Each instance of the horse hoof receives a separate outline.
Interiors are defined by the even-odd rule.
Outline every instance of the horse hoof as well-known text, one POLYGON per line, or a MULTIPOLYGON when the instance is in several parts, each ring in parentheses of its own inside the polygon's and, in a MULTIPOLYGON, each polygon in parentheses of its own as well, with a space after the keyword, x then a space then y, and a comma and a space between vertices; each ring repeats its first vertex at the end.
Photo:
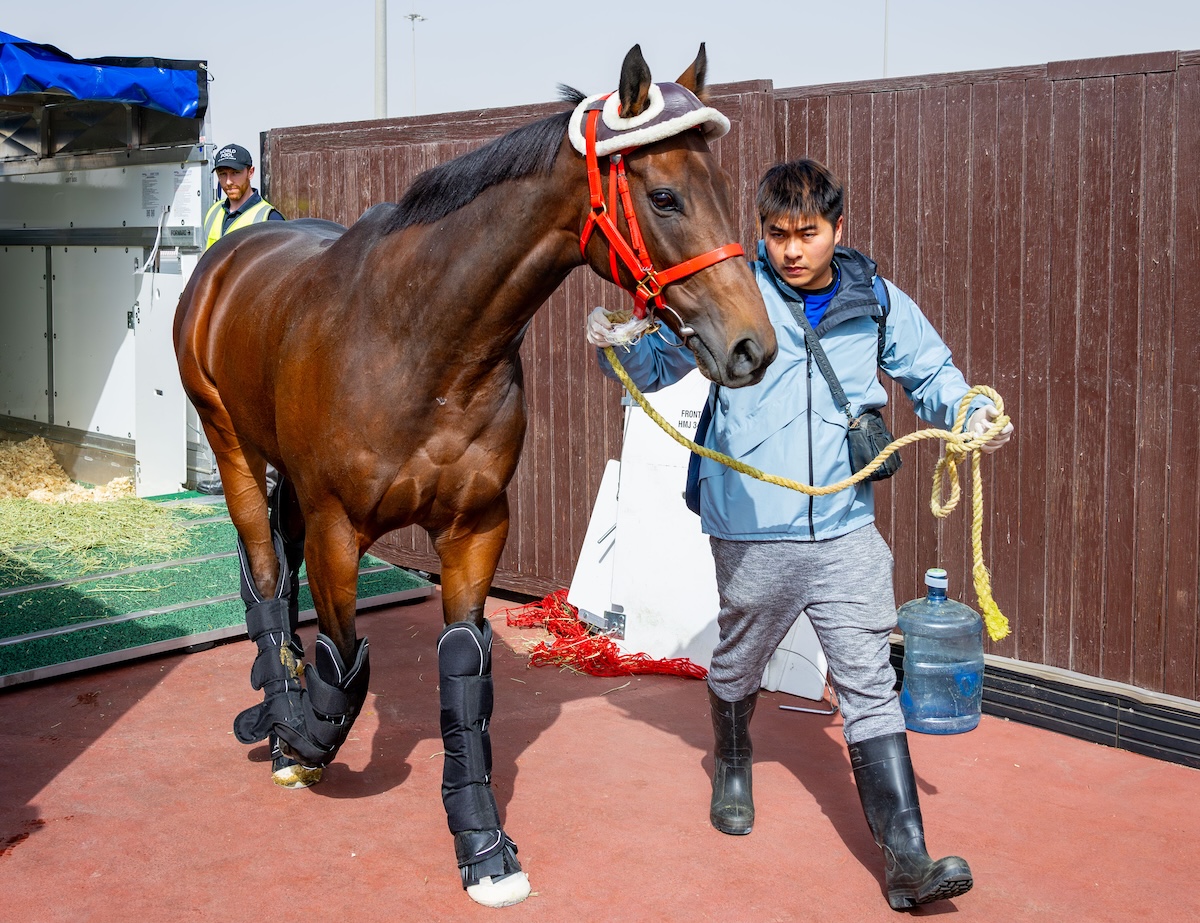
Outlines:
POLYGON ((490 876, 482 877, 479 883, 465 888, 470 898, 481 905, 497 908, 516 904, 524 900, 530 893, 530 883, 525 872, 519 871, 494 881, 490 876))
POLYGON ((307 788, 320 782, 322 778, 322 767, 308 767, 297 761, 287 751, 286 745, 273 731, 269 736, 269 742, 272 758, 272 778, 275 784, 281 787, 292 789, 307 788))
POLYGON ((322 767, 306 767, 296 763, 292 764, 273 770, 272 777, 275 784, 279 786, 291 789, 307 788, 320 782, 322 778, 322 767))

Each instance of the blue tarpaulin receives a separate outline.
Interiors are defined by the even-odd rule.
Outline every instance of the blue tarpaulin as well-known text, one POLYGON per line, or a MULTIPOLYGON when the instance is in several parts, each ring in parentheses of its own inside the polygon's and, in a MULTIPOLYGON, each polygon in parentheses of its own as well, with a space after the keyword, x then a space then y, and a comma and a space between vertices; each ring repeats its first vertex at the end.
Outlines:
POLYGON ((110 57, 76 59, 51 45, 34 43, 0 30, 0 96, 16 96, 28 94, 67 94, 75 99, 135 104, 186 118, 202 118, 207 107, 207 62, 148 58, 110 57))

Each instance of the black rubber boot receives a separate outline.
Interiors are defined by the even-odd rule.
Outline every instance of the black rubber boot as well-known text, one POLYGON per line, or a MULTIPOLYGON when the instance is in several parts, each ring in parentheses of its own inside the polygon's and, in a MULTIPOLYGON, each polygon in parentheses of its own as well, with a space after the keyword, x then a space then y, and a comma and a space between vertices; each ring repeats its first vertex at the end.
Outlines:
POLYGON ((887 900, 894 910, 909 909, 917 905, 954 897, 969 891, 973 884, 972 874, 966 861, 956 855, 933 861, 926 850, 922 820, 906 735, 899 733, 862 741, 849 747, 852 766, 864 812, 876 843, 884 851, 887 900))
POLYGON ((753 716, 758 696, 758 691, 736 702, 728 702, 720 698, 709 688, 710 708, 715 739, 713 785, 710 815, 711 824, 721 832, 732 835, 745 835, 751 832, 755 815, 752 793, 752 747, 749 731, 749 724, 753 716))

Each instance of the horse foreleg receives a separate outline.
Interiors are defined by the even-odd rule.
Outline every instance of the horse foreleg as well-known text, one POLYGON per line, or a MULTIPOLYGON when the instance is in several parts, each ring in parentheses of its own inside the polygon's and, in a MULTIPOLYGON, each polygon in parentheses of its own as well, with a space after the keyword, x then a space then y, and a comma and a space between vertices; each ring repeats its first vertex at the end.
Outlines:
POLYGON ((439 685, 441 724, 444 747, 443 800, 464 887, 474 901, 494 908, 522 901, 530 892, 530 884, 516 857, 517 847, 503 831, 491 783, 492 756, 489 726, 493 709, 492 628, 483 616, 484 603, 508 530, 507 500, 502 494, 472 530, 435 535, 435 545, 443 564, 443 599, 445 627, 438 640, 439 685))
POLYGON ((319 620, 319 628, 311 664, 304 672, 303 721, 301 726, 277 727, 276 731, 287 754, 309 765, 326 766, 331 762, 346 739, 365 701, 370 675, 367 638, 356 639, 354 623, 356 610, 358 567, 361 557, 358 535, 342 512, 306 516, 308 578, 319 620))

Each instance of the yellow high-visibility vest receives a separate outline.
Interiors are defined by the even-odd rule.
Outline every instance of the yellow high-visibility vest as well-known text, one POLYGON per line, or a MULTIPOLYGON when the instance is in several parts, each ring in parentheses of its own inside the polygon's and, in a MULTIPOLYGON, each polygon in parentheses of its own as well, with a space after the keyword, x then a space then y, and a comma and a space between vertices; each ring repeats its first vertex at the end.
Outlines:
POLYGON ((209 209, 204 221, 205 249, 209 248, 226 233, 257 223, 267 221, 273 206, 263 198, 252 206, 237 213, 227 229, 223 229, 225 213, 222 200, 215 202, 209 209))

